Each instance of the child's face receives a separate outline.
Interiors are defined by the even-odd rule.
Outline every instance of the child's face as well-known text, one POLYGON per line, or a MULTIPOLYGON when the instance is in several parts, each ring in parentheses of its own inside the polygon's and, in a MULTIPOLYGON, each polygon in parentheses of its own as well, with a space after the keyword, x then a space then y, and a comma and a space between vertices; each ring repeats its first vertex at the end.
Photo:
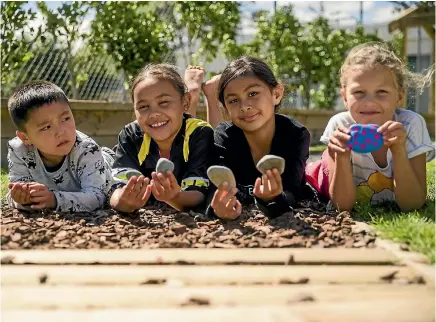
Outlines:
POLYGON ((165 143, 171 142, 177 134, 181 127, 183 119, 183 112, 189 105, 189 94, 182 97, 180 93, 171 82, 167 80, 163 80, 153 77, 149 77, 137 84, 134 90, 133 97, 136 118, 143 131, 155 140, 159 144, 160 142, 165 143))
POLYGON ((60 102, 53 103, 44 105, 29 112, 28 116, 28 120, 25 125, 25 132, 17 131, 17 134, 24 143, 34 145, 45 159, 55 163, 61 160, 70 152, 74 145, 76 138, 76 128, 74 118, 71 110, 67 103, 60 102))
POLYGON ((381 125, 388 121, 393 119, 395 109, 403 104, 404 95, 403 91, 398 90, 394 80, 394 76, 388 68, 382 67, 377 68, 358 68, 350 69, 347 73, 345 81, 346 87, 341 90, 341 95, 346 107, 350 112, 352 117, 357 123, 364 124, 376 124, 381 125))
POLYGON ((242 76, 231 81, 224 90, 224 102, 233 123, 245 132, 254 132, 260 129, 273 118, 275 113, 274 106, 280 103, 283 93, 283 88, 280 83, 277 87, 272 89, 266 84, 258 78, 254 76, 242 76))

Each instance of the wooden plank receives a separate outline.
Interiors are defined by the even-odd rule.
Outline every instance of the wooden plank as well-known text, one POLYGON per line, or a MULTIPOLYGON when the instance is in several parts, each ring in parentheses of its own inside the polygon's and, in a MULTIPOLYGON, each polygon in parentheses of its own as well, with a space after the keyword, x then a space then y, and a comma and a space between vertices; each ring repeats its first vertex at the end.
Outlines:
POLYGON ((394 255, 385 250, 376 248, 372 249, 332 248, 325 249, 317 248, 295 248, 290 249, 166 249, 110 250, 32 250, 2 251, 2 264, 209 264, 265 264, 269 265, 316 264, 368 264, 394 264, 399 261, 394 255))
POLYGON ((356 265, 296 265, 292 266, 276 265, 262 266, 258 265, 218 266, 204 266, 196 265, 192 266, 168 265, 159 266, 119 265, 3 265, 1 269, 1 285, 32 285, 40 284, 40 279, 46 276, 45 284, 52 285, 138 285, 147 281, 150 283, 154 280, 162 280, 162 283, 169 283, 174 280, 180 281, 185 285, 218 285, 239 283, 243 285, 261 283, 277 283, 281 280, 296 281, 307 278, 310 284, 315 283, 327 283, 338 284, 351 283, 355 284, 362 283, 387 283, 380 278, 396 272, 395 279, 409 280, 417 277, 416 272, 407 266, 371 265, 360 266, 356 265))
POLYGON ((63 286, 3 286, 1 304, 3 310, 12 309, 76 309, 145 308, 182 306, 191 299, 198 299, 207 301, 211 306, 230 305, 285 305, 289 302, 301 302, 303 297, 309 296, 318 302, 329 301, 338 301, 343 302, 354 299, 366 300, 377 299, 419 299, 434 302, 434 293, 428 288, 418 285, 307 285, 252 286, 177 287, 148 286, 91 286, 85 287, 63 286))
POLYGON ((429 264, 430 262, 424 255, 419 253, 408 251, 402 251, 399 244, 393 242, 389 240, 377 238, 376 245, 383 249, 385 249, 399 258, 405 264, 416 272, 423 277, 429 287, 435 287, 435 266, 429 264))
POLYGON ((239 322, 243 321, 258 322, 321 322, 329 321, 342 322, 365 322, 372 321, 395 322, 425 322, 434 321, 434 303, 428 300, 424 301, 420 299, 399 299, 395 300, 383 299, 376 299, 372 300, 358 300, 332 303, 328 302, 320 303, 315 302, 301 303, 297 305, 279 306, 231 307, 197 307, 152 309, 133 309, 83 310, 2 310, 2 322, 26 322, 33 321, 56 322, 68 322, 125 321, 134 322, 139 321, 168 322, 166 321, 209 322, 239 322))

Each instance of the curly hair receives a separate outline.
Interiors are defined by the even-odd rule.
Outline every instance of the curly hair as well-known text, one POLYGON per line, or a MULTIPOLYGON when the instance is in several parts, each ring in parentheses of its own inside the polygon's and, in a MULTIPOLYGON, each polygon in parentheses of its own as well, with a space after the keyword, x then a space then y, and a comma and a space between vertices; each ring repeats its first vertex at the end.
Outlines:
POLYGON ((359 66, 371 68, 384 67, 388 68, 393 74, 396 87, 401 90, 405 90, 409 87, 418 89, 420 93, 433 82, 434 74, 434 65, 429 68, 424 74, 410 72, 406 65, 388 46, 387 44, 380 42, 369 42, 352 48, 340 69, 340 82, 343 89, 346 85, 346 76, 348 71, 355 66, 359 66))

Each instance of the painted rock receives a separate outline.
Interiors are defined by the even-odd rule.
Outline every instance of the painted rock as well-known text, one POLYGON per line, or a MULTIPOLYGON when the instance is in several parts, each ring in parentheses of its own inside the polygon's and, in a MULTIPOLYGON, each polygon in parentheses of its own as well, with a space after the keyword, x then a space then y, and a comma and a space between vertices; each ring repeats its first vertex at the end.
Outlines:
POLYGON ((375 124, 355 124, 350 127, 350 131, 351 139, 347 142, 347 146, 352 150, 358 153, 370 153, 377 150, 381 148, 383 144, 383 138, 381 134, 377 132, 379 126, 375 124))
POLYGON ((270 169, 276 168, 279 172, 281 175, 284 171, 285 167, 285 161, 286 160, 281 157, 273 155, 265 155, 265 156, 261 158, 257 164, 257 169, 263 174, 265 174, 267 170, 272 170, 270 169))
POLYGON ((164 174, 168 171, 173 172, 174 168, 174 163, 171 161, 165 158, 160 158, 157 163, 156 166, 156 172, 159 173, 164 173, 164 174))
POLYGON ((236 187, 236 181, 234 176, 232 172, 229 168, 222 166, 212 166, 207 169, 207 174, 212 183, 217 187, 219 187, 223 182, 227 182, 229 185, 229 189, 236 187))

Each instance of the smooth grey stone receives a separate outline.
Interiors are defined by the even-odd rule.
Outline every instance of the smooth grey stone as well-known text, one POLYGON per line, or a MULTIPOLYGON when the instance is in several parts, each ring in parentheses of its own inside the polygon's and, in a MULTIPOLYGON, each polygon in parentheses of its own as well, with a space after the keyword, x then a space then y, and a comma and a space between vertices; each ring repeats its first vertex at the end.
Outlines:
POLYGON ((212 166, 207 169, 207 174, 209 178, 216 187, 219 187, 223 182, 227 182, 229 185, 229 189, 236 187, 236 181, 234 176, 232 172, 229 168, 222 166, 212 166))
POLYGON ((171 161, 165 158, 160 158, 157 163, 156 168, 156 172, 160 173, 164 173, 164 174, 168 171, 173 172, 174 168, 174 163, 171 161))
POLYGON ((132 169, 127 169, 129 170, 126 170, 125 174, 127 178, 128 181, 130 178, 134 176, 138 177, 142 175, 143 175, 140 171, 132 169))
POLYGON ((281 175, 284 171, 285 167, 285 160, 281 157, 273 155, 266 155, 262 158, 261 158, 257 164, 257 169, 263 174, 265 174, 267 170, 272 170, 270 169, 276 168, 279 172, 281 175))

